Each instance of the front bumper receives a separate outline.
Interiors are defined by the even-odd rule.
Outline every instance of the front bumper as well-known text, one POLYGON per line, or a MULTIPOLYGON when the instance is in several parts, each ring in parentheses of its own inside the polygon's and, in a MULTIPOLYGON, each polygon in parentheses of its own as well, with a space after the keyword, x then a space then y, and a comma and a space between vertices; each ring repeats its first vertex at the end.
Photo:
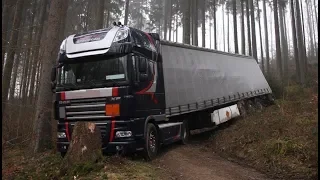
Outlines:
MULTIPOLYGON (((114 153, 118 151, 133 152, 143 150, 144 144, 144 123, 143 119, 136 119, 132 120, 123 121, 119 120, 95 121, 96 124, 100 129, 102 137, 102 149, 104 153, 114 153), (120 138, 115 135, 117 131, 132 131, 132 137, 120 138)), ((58 138, 57 143, 57 150, 60 152, 67 152, 69 144, 71 140, 72 134, 72 130, 75 122, 58 122, 58 132, 64 132, 67 134, 67 138, 58 138)))

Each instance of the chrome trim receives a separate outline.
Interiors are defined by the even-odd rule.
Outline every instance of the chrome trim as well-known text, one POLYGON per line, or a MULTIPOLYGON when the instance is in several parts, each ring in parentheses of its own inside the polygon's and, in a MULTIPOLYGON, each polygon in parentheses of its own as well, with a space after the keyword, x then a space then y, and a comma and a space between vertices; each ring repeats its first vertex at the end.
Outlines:
POLYGON ((71 106, 66 106, 66 109, 81 108, 96 107, 105 107, 105 104, 96 104, 94 105, 85 105, 71 106))
POLYGON ((96 114, 103 113, 104 115, 105 111, 84 111, 82 112, 67 112, 66 115, 76 115, 91 114, 96 114))
POLYGON ((107 118, 111 118, 111 116, 82 116, 80 117, 68 117, 65 119, 69 120, 84 119, 98 119, 107 118))

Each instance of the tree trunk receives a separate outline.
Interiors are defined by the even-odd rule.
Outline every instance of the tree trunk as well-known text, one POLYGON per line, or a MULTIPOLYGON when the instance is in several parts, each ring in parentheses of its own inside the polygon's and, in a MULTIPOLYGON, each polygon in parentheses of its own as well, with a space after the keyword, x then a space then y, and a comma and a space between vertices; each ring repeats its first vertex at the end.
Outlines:
POLYGON ((209 42, 210 46, 210 50, 212 47, 212 43, 211 45, 212 41, 211 39, 212 37, 212 25, 210 19, 209 22, 210 20, 209 29, 209 33, 210 41, 209 42))
POLYGON ((267 20, 266 9, 266 0, 263 0, 263 4, 264 18, 264 25, 265 33, 264 31, 265 38, 266 54, 266 73, 268 74, 270 71, 270 65, 269 60, 270 62, 269 53, 269 47, 268 32, 267 20))
POLYGON ((176 16, 176 42, 178 42, 178 16, 176 16))
POLYGON ((300 63, 299 61, 300 69, 300 83, 303 85, 305 85, 306 72, 305 71, 305 58, 306 60, 304 49, 303 43, 303 39, 302 35, 303 35, 301 22, 300 9, 299 4, 299 0, 296 0, 296 19, 297 35, 296 33, 298 44, 298 51, 299 57, 300 63))
POLYGON ((192 0, 193 4, 194 2, 193 7, 193 37, 192 39, 193 45, 198 46, 198 0, 192 0))
MULTIPOLYGON (((225 48, 226 43, 225 42, 225 22, 224 24, 225 18, 224 19, 225 14, 224 9, 224 3, 222 6, 222 13, 223 29, 223 49, 224 53, 226 51, 225 48)), ((214 15, 214 41, 215 49, 217 49, 216 33, 216 21, 215 12, 214 15)))
POLYGON ((12 4, 8 2, 12 1, 11 0, 7 0, 3 2, 5 3, 4 4, 2 10, 2 67, 4 67, 4 57, 6 50, 4 47, 7 46, 7 38, 8 22, 10 21, 8 21, 10 14, 10 8, 12 8, 12 4))
POLYGON ((273 3, 274 16, 275 32, 276 51, 276 59, 279 76, 280 80, 282 81, 283 74, 282 69, 282 59, 281 52, 280 39, 279 28, 278 11, 278 0, 274 0, 273 3))
POLYGON ((242 54, 245 55, 245 34, 244 19, 244 7, 243 0, 240 0, 241 6, 241 42, 242 50, 242 54))
POLYGON ((236 6, 236 1, 234 0, 232 4, 233 6, 233 14, 234 30, 234 38, 235 48, 235 52, 236 54, 240 53, 238 51, 238 43, 237 28, 237 14, 236 9, 237 11, 236 6))
POLYGON ((300 76, 300 64, 298 48, 297 35, 295 17, 294 8, 294 4, 293 0, 290 0, 291 19, 292 30, 293 44, 294 56, 296 69, 297 81, 298 82, 300 82, 301 77, 300 76))
POLYGON ((39 56, 40 48, 43 46, 40 46, 40 41, 43 34, 43 30, 45 25, 44 23, 46 15, 46 8, 48 1, 49 0, 44 0, 41 5, 41 10, 39 18, 39 25, 36 37, 34 43, 35 46, 39 48, 33 48, 33 55, 34 61, 31 74, 30 91, 30 98, 33 100, 29 103, 32 104, 34 103, 34 99, 33 97, 35 92, 34 92, 36 84, 35 82, 36 74, 37 70, 36 70, 38 62, 39 62, 39 56))
POLYGON ((168 22, 169 28, 169 41, 171 41, 171 35, 172 31, 171 33, 172 29, 172 0, 169 0, 169 6, 170 4, 169 9, 169 24, 168 22))
POLYGON ((206 0, 203 0, 203 2, 201 6, 202 8, 201 12, 202 12, 201 18, 202 16, 202 47, 205 47, 205 16, 206 4, 206 0))
POLYGON ((229 16, 230 12, 227 12, 228 19, 227 20, 227 43, 228 47, 227 45, 228 49, 228 52, 230 52, 230 40, 229 31, 230 21, 230 17, 229 16))
POLYGON ((265 72, 264 63, 263 48, 262 36, 261 27, 260 12, 261 14, 259 6, 259 2, 257 0, 258 15, 257 13, 258 18, 259 32, 260 39, 260 43, 261 59, 261 68, 263 73, 265 72))
MULTIPOLYGON (((217 35, 216 20, 216 0, 213 0, 214 4, 213 15, 214 23, 213 21, 214 25, 214 49, 218 50, 217 49, 217 35)), ((223 30, 224 28, 224 9, 222 6, 223 10, 223 30)), ((225 47, 225 42, 224 45, 225 47)), ((223 31, 224 33, 224 30, 223 31)))
POLYGON ((4 112, 4 111, 8 97, 8 92, 10 84, 11 77, 14 60, 14 56, 16 51, 15 47, 17 46, 18 35, 18 31, 13 30, 16 29, 18 29, 20 25, 22 16, 22 9, 25 1, 23 0, 17 0, 13 23, 11 34, 9 42, 10 42, 8 49, 8 53, 4 69, 4 71, 2 79, 3 83, 2 81, 2 112, 4 112))
POLYGON ((281 51, 283 55, 283 75, 284 75, 283 77, 285 81, 286 85, 287 84, 288 78, 288 47, 287 42, 285 36, 286 36, 285 33, 284 29, 285 23, 283 20, 283 18, 285 15, 284 13, 283 15, 284 7, 279 6, 279 17, 280 29, 280 33, 281 37, 280 37, 282 49, 281 51))
POLYGON ((256 37, 255 22, 254 9, 253 0, 250 0, 251 16, 251 20, 252 36, 252 50, 253 56, 256 60, 258 62, 257 56, 257 52, 256 37))
POLYGON ((51 135, 51 128, 50 124, 52 103, 52 97, 50 79, 50 71, 55 62, 60 43, 59 38, 59 31, 61 23, 61 19, 65 17, 67 11, 68 5, 68 1, 64 0, 55 0, 51 2, 48 20, 48 25, 49 27, 46 33, 46 42, 44 49, 43 56, 39 57, 43 60, 42 67, 41 79, 40 81, 41 85, 39 88, 39 97, 37 101, 36 108, 37 106, 35 117, 34 130, 34 139, 32 145, 34 152, 39 152, 49 147, 50 147, 52 138, 51 135))
POLYGON ((185 5, 186 6, 184 11, 183 18, 184 21, 183 26, 183 43, 188 44, 190 44, 190 12, 191 0, 186 0, 185 5))
POLYGON ((104 9, 105 0, 98 0, 97 16, 96 24, 95 29, 99 29, 103 28, 104 15, 104 11, 105 7, 104 9))
POLYGON ((310 10, 308 0, 306 1, 307 11, 307 19, 309 32, 310 44, 309 53, 309 57, 313 58, 315 53, 313 52, 315 52, 314 47, 314 40, 316 39, 313 39, 314 32, 312 28, 313 28, 312 21, 312 15, 310 17, 310 13, 312 14, 312 11, 310 10))
POLYGON ((127 0, 126 0, 125 5, 125 14, 124 25, 128 25, 128 21, 129 9, 129 2, 131 1, 127 0))
POLYGON ((247 22, 247 26, 248 40, 249 56, 253 55, 252 54, 251 41, 251 34, 250 19, 250 14, 249 9, 250 11, 249 6, 249 0, 246 0, 246 8, 247 22))
POLYGON ((66 155, 61 164, 60 175, 65 175, 68 169, 76 165, 82 165, 94 163, 102 159, 102 155, 101 146, 102 148, 101 132, 99 128, 94 124, 96 123, 80 121, 76 122, 74 127, 70 144, 66 155))
POLYGON ((164 35, 164 39, 167 40, 167 34, 168 26, 167 28, 168 22, 168 0, 164 1, 163 0, 164 5, 164 9, 163 13, 165 14, 163 14, 164 22, 163 27, 164 35))

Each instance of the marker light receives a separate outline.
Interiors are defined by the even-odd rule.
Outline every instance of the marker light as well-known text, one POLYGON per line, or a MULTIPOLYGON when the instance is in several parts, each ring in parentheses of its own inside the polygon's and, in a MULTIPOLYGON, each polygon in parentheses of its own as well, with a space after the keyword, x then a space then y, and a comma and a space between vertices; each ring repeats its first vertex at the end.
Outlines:
POLYGON ((105 107, 105 111, 107 116, 119 116, 120 114, 120 105, 118 104, 107 104, 105 107))

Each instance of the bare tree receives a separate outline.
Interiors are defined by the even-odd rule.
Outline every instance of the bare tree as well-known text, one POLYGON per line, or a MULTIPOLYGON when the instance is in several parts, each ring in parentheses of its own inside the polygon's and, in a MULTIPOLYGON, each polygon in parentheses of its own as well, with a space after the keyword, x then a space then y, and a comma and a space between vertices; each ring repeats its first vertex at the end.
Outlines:
POLYGON ((242 54, 245 55, 245 34, 244 19, 244 6, 243 2, 244 4, 243 0, 240 0, 241 8, 241 42, 242 50, 242 54))
POLYGON ((257 50, 256 39, 255 24, 254 8, 253 0, 250 0, 250 4, 251 12, 250 10, 251 16, 251 20, 252 36, 252 50, 253 56, 256 60, 257 61, 258 61, 257 56, 257 50))
POLYGON ((251 35, 250 20, 250 14, 249 9, 250 11, 249 4, 249 0, 246 0, 246 9, 247 21, 247 25, 248 41, 248 46, 249 56, 253 55, 252 54, 251 39, 251 35))
POLYGON ((206 4, 206 0, 203 0, 202 3, 201 7, 201 11, 202 15, 201 13, 202 23, 202 47, 205 47, 205 16, 206 4))
POLYGON ((264 18, 264 31, 265 29, 264 33, 265 39, 266 57, 266 72, 269 73, 270 69, 270 65, 269 60, 270 62, 269 53, 269 46, 268 31, 267 21, 266 8, 266 0, 263 0, 263 4, 264 18))
POLYGON ((300 82, 300 63, 298 51, 297 37, 296 26, 296 22, 294 8, 294 4, 293 0, 290 0, 291 19, 292 29, 293 44, 294 56, 296 69, 297 81, 298 82, 300 82))
POLYGON ((16 48, 18 40, 18 31, 14 30, 19 28, 21 22, 22 10, 25 1, 23 0, 17 0, 13 23, 12 29, 9 42, 10 42, 8 49, 8 53, 4 69, 4 71, 2 79, 2 111, 4 112, 8 96, 9 89, 12 71, 14 60, 14 56, 16 52, 16 48))
POLYGON ((130 0, 126 0, 125 5, 125 15, 124 24, 127 25, 128 23, 129 8, 129 4, 130 0))
POLYGON ((190 12, 191 0, 186 0, 184 4, 185 8, 184 6, 183 22, 184 20, 183 25, 183 43, 188 44, 190 44, 190 12))
POLYGON ((282 68, 282 58, 281 54, 280 37, 279 28, 278 11, 278 0, 274 0, 273 3, 274 15, 275 33, 276 51, 276 59, 278 71, 279 78, 282 80, 283 75, 282 68))
POLYGON ((43 59, 42 69, 39 92, 39 97, 37 101, 36 108, 37 106, 34 125, 34 141, 32 145, 34 152, 39 152, 45 149, 47 145, 51 143, 50 122, 51 117, 52 97, 50 79, 50 72, 51 68, 55 63, 57 52, 59 49, 60 42, 59 39, 59 31, 61 23, 61 19, 65 17, 68 5, 68 0, 56 0, 52 1, 51 0, 48 22, 49 27, 46 33, 46 41, 49 42, 45 44, 44 49, 43 56, 40 58, 43 59))
POLYGON ((233 14, 233 20, 234 24, 233 22, 234 28, 234 41, 235 45, 234 43, 235 48, 235 52, 236 54, 240 53, 238 51, 238 43, 237 28, 237 13, 236 4, 236 0, 235 0, 232 2, 233 14))
POLYGON ((96 24, 95 28, 98 29, 99 29, 103 28, 104 14, 104 10, 105 10, 104 6, 105 4, 105 0, 98 0, 97 16, 96 24))

